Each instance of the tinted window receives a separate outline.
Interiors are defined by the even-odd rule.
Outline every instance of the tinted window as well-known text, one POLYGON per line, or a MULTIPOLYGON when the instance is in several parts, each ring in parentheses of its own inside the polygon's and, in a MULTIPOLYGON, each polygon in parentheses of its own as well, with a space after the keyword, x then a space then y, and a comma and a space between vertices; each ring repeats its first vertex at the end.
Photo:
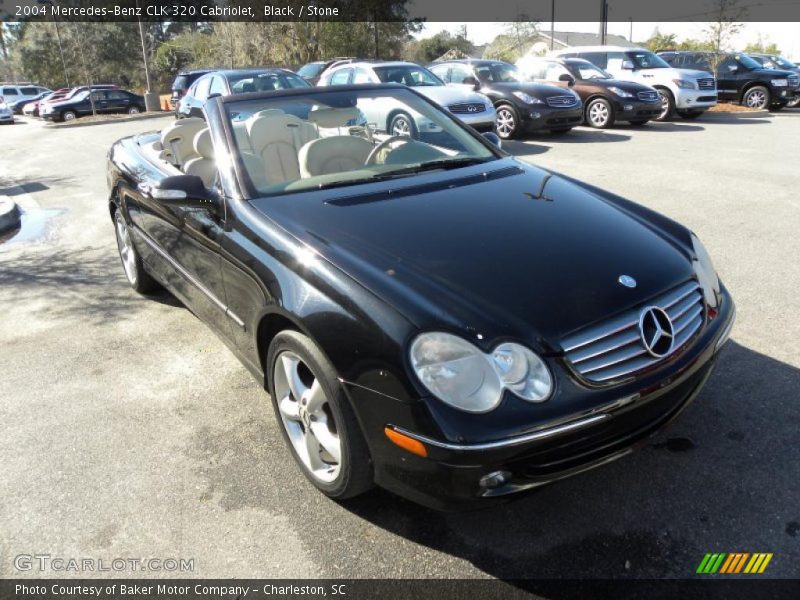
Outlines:
POLYGON ((489 64, 480 64, 475 67, 475 73, 478 79, 483 82, 513 82, 524 81, 524 77, 520 74, 514 66, 506 63, 493 63, 489 64))
POLYGON ((603 52, 582 52, 579 56, 584 59, 590 62, 603 69, 607 67, 608 58, 607 57, 607 53, 603 52))
POLYGON ((331 85, 343 85, 348 83, 352 69, 346 68, 337 71, 333 73, 330 79, 331 85))
POLYGON ((8 87, 10 88, 3 88, 2 91, 2 95, 5 96, 14 96, 18 95, 18 92, 16 88, 12 88, 8 87))
POLYGON ((398 83, 406 85, 410 87, 423 86, 441 86, 442 82, 432 73, 423 67, 406 65, 392 66, 375 67, 374 70, 380 81, 384 83, 398 83))
POLYGON ((631 51, 626 53, 627 59, 632 61, 636 69, 669 68, 669 64, 661 58, 652 52, 643 50, 644 51, 631 51))
POLYGON ((106 97, 110 100, 127 100, 129 97, 125 92, 121 91, 110 91, 106 93, 106 97))
POLYGON ((748 69, 757 69, 762 66, 747 54, 739 54, 735 56, 739 63, 748 69))
POLYGON ((25 87, 21 88, 21 95, 32 96, 37 95, 39 92, 38 88, 34 87, 25 87))
POLYGON ((91 95, 92 96, 92 100, 96 102, 105 100, 106 98, 106 92, 100 91, 93 91, 91 95))

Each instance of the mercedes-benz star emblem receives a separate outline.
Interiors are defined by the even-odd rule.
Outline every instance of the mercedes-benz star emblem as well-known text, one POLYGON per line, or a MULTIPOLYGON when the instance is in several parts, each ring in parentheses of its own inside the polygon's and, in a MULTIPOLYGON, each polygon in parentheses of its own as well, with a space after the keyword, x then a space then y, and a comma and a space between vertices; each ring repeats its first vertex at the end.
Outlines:
POLYGON ((672 350, 674 343, 674 331, 672 322, 669 316, 662 308, 651 306, 644 309, 641 314, 639 324, 641 340, 648 353, 657 358, 661 358, 669 354, 672 350))
POLYGON ((637 284, 636 280, 632 277, 624 274, 619 276, 618 282, 622 285, 629 288, 634 288, 637 284))

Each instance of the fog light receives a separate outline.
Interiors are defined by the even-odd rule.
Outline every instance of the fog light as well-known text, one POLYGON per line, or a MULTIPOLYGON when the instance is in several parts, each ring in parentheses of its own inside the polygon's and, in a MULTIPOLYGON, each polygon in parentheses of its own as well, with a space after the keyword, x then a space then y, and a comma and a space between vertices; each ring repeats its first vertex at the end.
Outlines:
POLYGON ((482 477, 479 482, 481 487, 488 489, 494 489, 502 486, 510 479, 511 473, 507 471, 495 471, 482 477))
POLYGON ((625 104, 627 105, 624 105, 624 111, 629 111, 633 110, 633 106, 629 104, 625 104))
POLYGON ((541 114, 538 112, 532 112, 531 111, 530 116, 533 119, 537 119, 541 118, 541 114))

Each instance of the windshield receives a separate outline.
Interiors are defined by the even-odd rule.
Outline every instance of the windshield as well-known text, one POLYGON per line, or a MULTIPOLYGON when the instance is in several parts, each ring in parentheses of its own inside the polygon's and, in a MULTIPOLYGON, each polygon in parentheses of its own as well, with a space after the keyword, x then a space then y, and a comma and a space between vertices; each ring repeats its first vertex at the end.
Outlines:
POLYGON ((400 66, 388 66, 374 67, 374 71, 382 83, 397 83, 404 84, 410 87, 429 86, 441 86, 445 84, 437 77, 433 73, 422 67, 407 65, 400 66))
POLYGON ((503 63, 494 63, 488 64, 476 65, 474 70, 477 77, 481 82, 521 82, 525 81, 525 77, 514 66, 503 63))
POLYGON ((794 69, 798 68, 798 65, 782 56, 772 56, 771 58, 778 67, 785 69, 794 69))
POLYGON ((569 63, 570 70, 572 70, 574 74, 577 74, 577 78, 582 80, 591 79, 611 79, 612 77, 609 73, 587 61, 581 61, 580 63, 576 62, 569 63))
POLYGON ((633 62, 636 69, 644 69, 667 68, 671 66, 661 58, 652 52, 648 51, 633 51, 627 53, 629 59, 633 62))
POLYGON ((456 168, 497 159, 496 154, 448 114, 411 91, 403 89, 369 89, 342 91, 325 87, 323 91, 224 103, 242 164, 257 195, 261 197, 317 189, 346 186, 405 177, 424 171, 456 168))
POLYGON ((297 74, 302 77, 315 77, 319 75, 323 69, 325 63, 309 63, 301 67, 297 72, 297 74))
POLYGON ((297 88, 306 88, 311 86, 304 79, 292 73, 250 73, 232 77, 228 80, 231 86, 232 94, 262 91, 270 91, 297 88))
POLYGON ((735 55, 735 59, 742 65, 748 69, 758 69, 764 67, 761 64, 748 55, 744 54, 735 55))

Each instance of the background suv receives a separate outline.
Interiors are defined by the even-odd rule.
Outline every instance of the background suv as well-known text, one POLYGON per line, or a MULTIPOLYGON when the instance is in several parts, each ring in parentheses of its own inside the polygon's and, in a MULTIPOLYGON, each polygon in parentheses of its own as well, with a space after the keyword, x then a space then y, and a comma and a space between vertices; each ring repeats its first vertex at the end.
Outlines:
MULTIPOLYGON (((318 85, 323 86, 355 84, 398 83, 411 87, 477 130, 483 132, 494 131, 495 123, 495 110, 489 99, 471 89, 463 90, 448 88, 442 80, 429 70, 414 63, 397 61, 390 62, 360 62, 347 64, 329 69, 322 75, 318 85)), ((387 98, 376 102, 373 112, 363 109, 369 122, 375 122, 379 128, 395 135, 409 135, 413 137, 437 127, 432 122, 422 119, 420 115, 410 115, 399 106, 387 106, 393 101, 387 98)))
POLYGON ((198 79, 207 73, 211 72, 214 69, 201 69, 183 70, 177 75, 171 87, 172 92, 170 99, 170 106, 177 113, 178 104, 181 98, 185 95, 192 84, 198 79))
POLYGON ((651 51, 642 48, 610 46, 585 46, 556 51, 552 55, 564 58, 583 58, 608 72, 618 79, 637 82, 655 88, 661 97, 662 103, 662 112, 656 120, 669 120, 675 113, 684 118, 695 118, 717 103, 717 92, 715 78, 706 71, 673 68, 664 60, 651 51))
MULTIPOLYGON (((800 76, 800 66, 780 55, 755 53, 748 53, 748 55, 764 67, 770 69, 775 69, 788 71, 792 71, 800 76)), ((794 98, 789 101, 786 106, 790 108, 794 108, 800 105, 800 89, 795 90, 794 98)))
POLYGON ((497 112, 497 133, 501 138, 508 139, 518 136, 524 131, 547 130, 558 133, 567 132, 580 123, 583 117, 582 104, 578 95, 567 88, 529 82, 513 65, 501 61, 485 60, 456 60, 432 64, 431 70, 450 85, 467 90, 478 90, 492 101, 497 112))
POLYGON ((635 125, 641 125, 660 115, 662 111, 660 96, 655 89, 638 83, 613 79, 611 75, 584 59, 572 58, 567 59, 527 57, 520 60, 517 64, 520 71, 529 79, 562 85, 566 83, 580 96, 584 106, 584 123, 596 128, 612 127, 617 120, 627 121, 635 125))
POLYGON ((729 53, 666 51, 658 54, 671 65, 715 70, 720 100, 725 100, 740 103, 751 108, 778 110, 786 106, 788 102, 794 98, 800 79, 796 73, 790 71, 770 69, 766 68, 745 53, 729 53))

